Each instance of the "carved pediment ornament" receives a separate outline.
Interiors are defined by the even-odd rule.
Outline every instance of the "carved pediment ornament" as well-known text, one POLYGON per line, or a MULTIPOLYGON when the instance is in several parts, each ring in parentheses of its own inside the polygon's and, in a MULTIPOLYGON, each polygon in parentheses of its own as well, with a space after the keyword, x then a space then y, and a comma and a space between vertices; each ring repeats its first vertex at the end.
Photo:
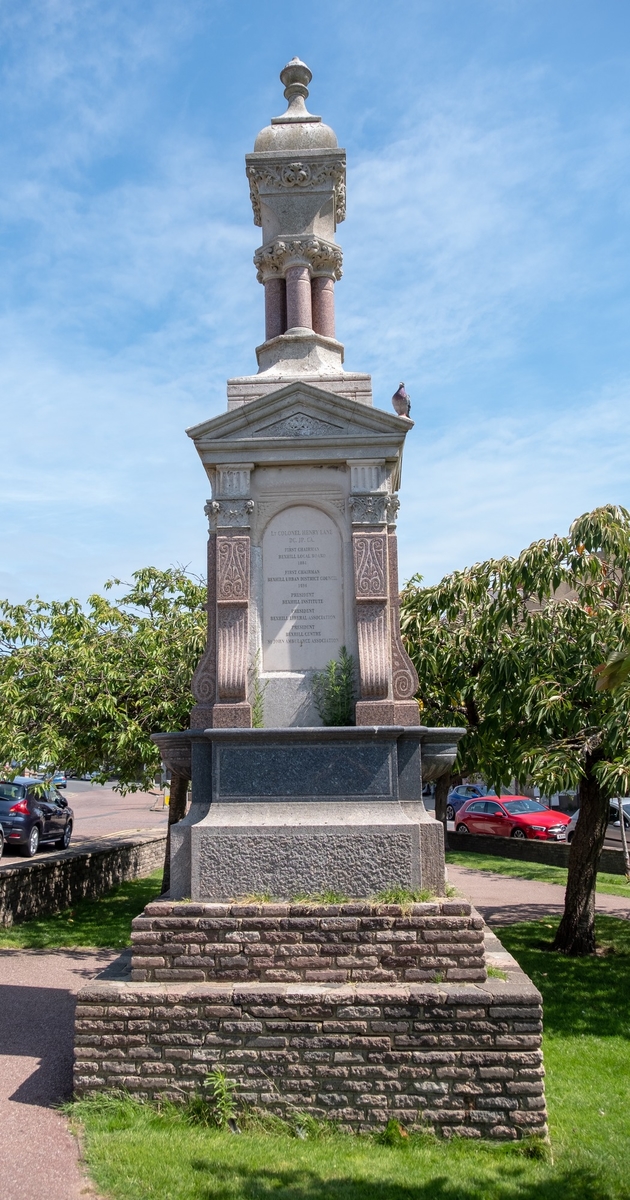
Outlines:
POLYGON ((298 161, 290 163, 248 164, 247 170, 250 186, 250 194, 255 224, 261 227, 262 221, 259 191, 260 187, 274 190, 320 188, 327 183, 331 184, 334 193, 336 221, 340 223, 345 219, 346 209, 345 164, 342 158, 332 158, 312 164, 298 161))
POLYGON ((262 284, 268 277, 282 276, 290 264, 301 263, 308 266, 312 274, 327 274, 339 280, 343 274, 342 267, 343 258, 341 248, 335 244, 312 236, 288 239, 282 238, 257 249, 253 259, 257 272, 258 281, 262 284))

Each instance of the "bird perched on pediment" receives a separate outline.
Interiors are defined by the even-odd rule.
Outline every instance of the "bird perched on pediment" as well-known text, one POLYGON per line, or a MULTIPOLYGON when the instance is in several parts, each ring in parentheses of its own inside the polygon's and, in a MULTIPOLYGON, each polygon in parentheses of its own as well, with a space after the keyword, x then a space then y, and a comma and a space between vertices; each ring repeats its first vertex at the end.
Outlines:
POLYGON ((404 382, 401 382, 397 390, 392 397, 392 404, 396 412, 400 416, 409 417, 411 405, 410 397, 405 389, 404 382))

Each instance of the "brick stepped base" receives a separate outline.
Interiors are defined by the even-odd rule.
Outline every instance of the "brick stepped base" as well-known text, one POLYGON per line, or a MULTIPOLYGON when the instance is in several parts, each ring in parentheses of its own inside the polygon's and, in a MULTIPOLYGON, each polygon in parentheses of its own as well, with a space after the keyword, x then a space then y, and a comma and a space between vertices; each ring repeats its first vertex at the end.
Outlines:
POLYGON ((387 983, 425 981, 486 981, 482 920, 468 902, 440 900, 403 907, 356 902, 338 905, 240 904, 152 902, 141 916, 133 921, 132 982, 194 981, 344 983, 387 983))
POLYGON ((124 1088, 145 1099, 163 1095, 179 1101, 187 1093, 199 1090, 208 1071, 220 1065, 237 1084, 240 1101, 286 1117, 302 1110, 356 1131, 369 1131, 395 1117, 407 1128, 425 1126, 448 1138, 453 1135, 514 1139, 526 1133, 546 1134, 542 1060, 540 995, 517 967, 506 982, 493 978, 483 985, 384 985, 325 987, 302 984, 138 984, 107 980, 89 984, 79 995, 77 1007, 75 1089, 83 1097, 110 1088, 124 1088))

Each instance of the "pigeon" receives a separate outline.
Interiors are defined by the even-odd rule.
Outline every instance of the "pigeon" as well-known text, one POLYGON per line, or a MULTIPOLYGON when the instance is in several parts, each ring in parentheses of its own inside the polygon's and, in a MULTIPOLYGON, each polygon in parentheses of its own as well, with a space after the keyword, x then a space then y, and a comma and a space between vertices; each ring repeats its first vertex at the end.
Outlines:
POLYGON ((410 397, 405 389, 404 382, 401 382, 397 390, 392 397, 392 403, 396 413, 400 416, 409 417, 411 405, 410 397))

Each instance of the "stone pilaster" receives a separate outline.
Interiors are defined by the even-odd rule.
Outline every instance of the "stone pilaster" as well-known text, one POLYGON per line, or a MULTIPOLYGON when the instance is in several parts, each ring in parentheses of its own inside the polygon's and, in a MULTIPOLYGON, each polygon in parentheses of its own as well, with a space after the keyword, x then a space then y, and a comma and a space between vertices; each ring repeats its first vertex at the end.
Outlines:
POLYGON ((197 704, 191 712, 191 728, 227 727, 251 727, 251 707, 247 700, 247 678, 250 590, 250 546, 249 525, 255 502, 248 495, 252 463, 232 465, 224 464, 216 472, 216 499, 207 502, 206 509, 210 526, 208 546, 208 645, 193 677, 192 688, 197 704))

